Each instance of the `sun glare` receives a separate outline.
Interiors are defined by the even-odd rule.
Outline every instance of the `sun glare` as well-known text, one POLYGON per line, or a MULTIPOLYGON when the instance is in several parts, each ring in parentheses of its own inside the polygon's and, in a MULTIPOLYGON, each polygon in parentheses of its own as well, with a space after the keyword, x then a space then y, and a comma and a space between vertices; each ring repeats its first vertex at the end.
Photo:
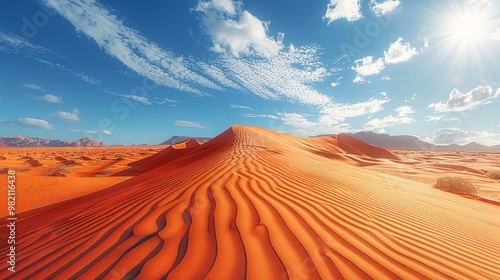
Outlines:
POLYGON ((477 11, 471 10, 473 11, 468 11, 450 18, 450 22, 449 31, 452 38, 456 41, 460 43, 475 43, 486 38, 487 34, 488 23, 486 18, 477 11))

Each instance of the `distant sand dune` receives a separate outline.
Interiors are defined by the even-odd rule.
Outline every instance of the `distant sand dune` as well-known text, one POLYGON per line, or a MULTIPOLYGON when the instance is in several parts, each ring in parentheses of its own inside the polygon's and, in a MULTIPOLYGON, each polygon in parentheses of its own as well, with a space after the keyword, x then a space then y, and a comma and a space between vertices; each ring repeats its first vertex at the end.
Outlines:
POLYGON ((500 207, 443 192, 424 184, 386 175, 347 164, 355 161, 382 160, 399 160, 393 153, 344 137, 329 137, 314 139, 299 138, 252 127, 235 126, 208 142, 166 162, 164 156, 175 149, 164 150, 147 162, 147 172, 102 191, 23 214, 18 222, 18 264, 16 274, 7 273, 5 261, 0 264, 0 279, 119 279, 130 277, 141 279, 427 279, 500 279, 500 207))

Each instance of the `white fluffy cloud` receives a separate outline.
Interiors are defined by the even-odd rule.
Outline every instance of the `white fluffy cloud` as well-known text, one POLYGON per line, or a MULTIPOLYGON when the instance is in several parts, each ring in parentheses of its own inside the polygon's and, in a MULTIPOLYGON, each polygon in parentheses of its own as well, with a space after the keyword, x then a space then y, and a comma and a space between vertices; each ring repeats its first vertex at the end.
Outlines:
POLYGON ((177 120, 174 122, 174 126, 184 127, 195 128, 206 128, 206 127, 202 125, 197 122, 188 121, 182 120, 177 120))
POLYGON ((18 118, 20 119, 10 120, 0 120, 0 124, 4 124, 14 126, 19 126, 33 128, 50 130, 54 129, 54 126, 48 122, 44 120, 32 118, 18 118))
POLYGON ((354 61, 354 64, 351 69, 357 72, 357 76, 354 81, 355 82, 360 82, 364 81, 363 77, 368 76, 379 74, 385 67, 384 62, 382 58, 375 60, 372 56, 368 56, 354 61))
POLYGON ((401 4, 401 0, 387 0, 380 2, 376 0, 370 0, 370 9, 378 16, 383 16, 391 13, 397 9, 401 4))
POLYGON ((499 139, 499 135, 494 134, 484 131, 465 131, 458 128, 446 128, 438 130, 430 139, 436 144, 457 144, 461 145, 466 144, 473 142, 477 142, 486 145, 495 145, 500 143, 499 139))
POLYGON ((46 94, 42 96, 35 96, 34 98, 38 100, 50 103, 58 104, 63 102, 63 101, 62 97, 51 94, 46 94))
MULTIPOLYGON (((353 66, 350 68, 355 71, 356 71, 357 75, 353 81, 353 83, 361 83, 365 82, 364 77, 378 74, 384 70, 387 64, 394 64, 408 61, 409 60, 418 53, 415 47, 413 49, 409 43, 403 43, 403 38, 399 37, 394 43, 392 43, 387 51, 384 51, 384 58, 380 58, 376 59, 372 56, 367 56, 357 60, 355 60, 353 66)), ((387 77, 383 77, 382 79, 387 79, 387 77)))
POLYGON ((52 117, 53 117, 69 122, 78 122, 80 121, 79 110, 75 108, 70 112, 57 111, 56 113, 52 114, 49 115, 52 117))
POLYGON ((448 100, 445 102, 431 103, 428 107, 433 109, 437 112, 457 112, 471 110, 478 106, 488 104, 492 102, 494 98, 500 97, 500 88, 495 91, 489 86, 480 86, 464 94, 455 88, 450 92, 448 100))
POLYGON ((396 116, 392 115, 387 116, 382 119, 377 118, 369 120, 363 127, 370 130, 381 128, 398 125, 403 124, 407 124, 415 122, 413 115, 415 112, 413 108, 409 106, 402 106, 395 109, 398 114, 396 116))
POLYGON ((324 20, 328 20, 328 24, 329 24, 336 20, 344 18, 348 21, 353 22, 351 21, 356 21, 362 18, 361 7, 361 0, 330 0, 330 2, 327 6, 327 10, 323 18, 324 20))
POLYGON ((388 50, 384 52, 384 55, 385 63, 390 64, 405 62, 409 60, 418 53, 417 50, 408 43, 402 43, 403 39, 403 38, 399 37, 395 42, 391 44, 388 50))
POLYGON ((228 52, 237 57, 244 55, 258 55, 264 57, 271 57, 277 55, 283 47, 282 40, 284 35, 280 34, 276 40, 268 35, 269 23, 262 21, 246 10, 241 11, 240 6, 229 0, 212 0, 210 1, 200 1, 195 10, 202 13, 204 15, 202 19, 203 26, 207 33, 211 36, 213 43, 212 50, 218 52, 228 52))

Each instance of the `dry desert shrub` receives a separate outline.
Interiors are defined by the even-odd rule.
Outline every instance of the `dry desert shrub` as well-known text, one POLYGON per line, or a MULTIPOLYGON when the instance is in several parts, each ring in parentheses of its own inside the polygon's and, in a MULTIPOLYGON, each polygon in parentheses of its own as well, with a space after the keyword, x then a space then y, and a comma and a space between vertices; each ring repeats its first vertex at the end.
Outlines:
POLYGON ((499 170, 495 170, 487 172, 486 175, 488 177, 492 179, 500 180, 500 168, 499 170))
POLYGON ((475 197, 478 193, 478 188, 471 183, 465 179, 460 177, 442 177, 437 179, 437 181, 434 187, 441 190, 447 191, 458 194, 474 195, 475 197))

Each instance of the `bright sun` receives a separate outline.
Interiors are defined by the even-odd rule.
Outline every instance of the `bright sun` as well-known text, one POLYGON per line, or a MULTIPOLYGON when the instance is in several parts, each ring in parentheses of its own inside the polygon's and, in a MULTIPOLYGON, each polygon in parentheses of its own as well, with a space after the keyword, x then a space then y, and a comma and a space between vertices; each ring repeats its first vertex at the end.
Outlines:
POLYGON ((483 15, 481 15, 478 11, 470 10, 456 15, 450 19, 449 27, 450 29, 449 31, 452 38, 460 43, 476 43, 481 40, 487 38, 488 19, 483 15))

